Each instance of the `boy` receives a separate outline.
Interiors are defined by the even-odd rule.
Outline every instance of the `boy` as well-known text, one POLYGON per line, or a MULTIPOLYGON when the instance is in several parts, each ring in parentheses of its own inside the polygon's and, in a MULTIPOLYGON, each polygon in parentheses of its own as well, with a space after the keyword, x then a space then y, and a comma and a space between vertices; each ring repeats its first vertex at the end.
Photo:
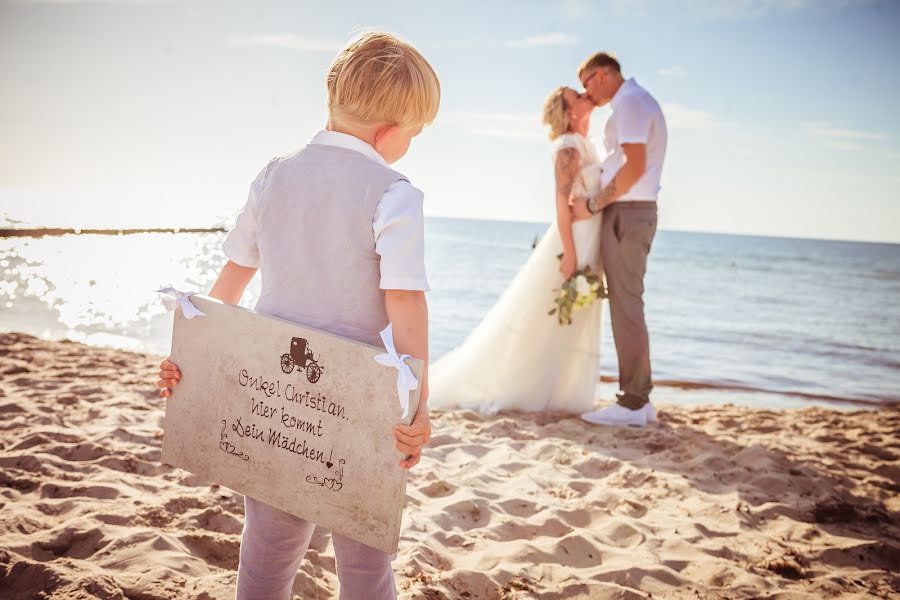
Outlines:
MULTIPOLYGON (((410 426, 398 425, 394 428, 395 446, 408 456, 399 463, 405 469, 417 464, 431 433, 427 406, 427 307, 424 292, 429 290, 424 267, 423 195, 407 179, 387 166, 405 155, 412 138, 435 119, 440 101, 440 84, 430 64, 411 46, 387 33, 372 32, 351 43, 338 54, 327 75, 328 123, 302 151, 271 160, 251 185, 248 201, 222 246, 227 261, 209 295, 235 305, 258 268, 262 274, 262 291, 254 310, 378 346, 379 332, 391 321, 397 351, 426 360, 422 378, 420 407, 410 426)), ((242 534, 236 600, 290 599, 294 578, 316 525, 245 496, 245 522, 242 534)), ((396 595, 390 555, 335 533, 333 537, 341 599, 394 599, 396 595)), ((161 365, 159 385, 162 397, 168 397, 182 374, 167 358, 161 365)))

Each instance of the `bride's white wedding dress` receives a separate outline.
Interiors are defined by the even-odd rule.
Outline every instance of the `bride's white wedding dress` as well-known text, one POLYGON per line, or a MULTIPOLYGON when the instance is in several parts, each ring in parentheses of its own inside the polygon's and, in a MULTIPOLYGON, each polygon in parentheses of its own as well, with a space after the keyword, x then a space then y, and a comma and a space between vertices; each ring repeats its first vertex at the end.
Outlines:
MULTIPOLYGON (((563 281, 557 256, 564 251, 555 218, 529 258, 485 317, 462 344, 437 361, 429 370, 429 406, 440 408, 466 408, 489 414, 502 410, 586 412, 593 407, 598 374, 602 305, 600 301, 573 313, 572 325, 559 325, 556 315, 548 315, 563 281)), ((581 156, 581 173, 572 190, 577 193, 593 193, 609 181, 619 165, 599 165, 593 144, 580 134, 571 133, 556 138, 552 160, 562 148, 575 148, 581 156)), ((594 262, 600 248, 601 214, 572 224, 578 270, 594 262)))

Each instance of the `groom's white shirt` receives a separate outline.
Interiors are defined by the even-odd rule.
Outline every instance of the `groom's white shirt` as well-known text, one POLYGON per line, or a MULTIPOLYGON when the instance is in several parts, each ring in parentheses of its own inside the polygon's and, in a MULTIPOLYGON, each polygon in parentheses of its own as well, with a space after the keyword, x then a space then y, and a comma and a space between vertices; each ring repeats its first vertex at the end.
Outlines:
POLYGON ((624 151, 621 145, 633 143, 646 144, 646 170, 638 181, 618 200, 627 201, 656 201, 660 188, 660 182, 667 141, 667 129, 665 119, 658 103, 645 89, 638 85, 634 78, 628 78, 620 87, 610 102, 612 113, 607 123, 604 136, 604 144, 607 154, 603 164, 621 166, 625 161, 624 151))

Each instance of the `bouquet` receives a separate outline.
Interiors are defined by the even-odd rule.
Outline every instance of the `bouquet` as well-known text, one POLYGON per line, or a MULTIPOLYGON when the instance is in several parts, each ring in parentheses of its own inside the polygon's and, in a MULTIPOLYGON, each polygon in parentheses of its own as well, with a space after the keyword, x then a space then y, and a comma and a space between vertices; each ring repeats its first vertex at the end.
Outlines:
MULTIPOLYGON (((554 289, 558 294, 554 302, 556 306, 548 311, 548 315, 557 314, 559 325, 572 325, 572 313, 592 305, 597 300, 608 296, 602 285, 600 276, 586 267, 576 271, 565 281, 559 289, 554 289)), ((563 254, 559 254, 557 258, 562 259, 563 254)))

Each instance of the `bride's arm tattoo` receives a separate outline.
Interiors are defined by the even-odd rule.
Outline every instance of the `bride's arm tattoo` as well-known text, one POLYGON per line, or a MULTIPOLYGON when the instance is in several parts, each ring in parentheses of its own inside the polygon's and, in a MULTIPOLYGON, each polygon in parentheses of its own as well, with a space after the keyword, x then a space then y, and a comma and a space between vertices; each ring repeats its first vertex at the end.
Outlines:
POLYGON ((579 171, 580 158, 577 150, 573 148, 567 148, 559 151, 556 161, 556 178, 557 194, 564 198, 568 199, 574 183, 579 171))

